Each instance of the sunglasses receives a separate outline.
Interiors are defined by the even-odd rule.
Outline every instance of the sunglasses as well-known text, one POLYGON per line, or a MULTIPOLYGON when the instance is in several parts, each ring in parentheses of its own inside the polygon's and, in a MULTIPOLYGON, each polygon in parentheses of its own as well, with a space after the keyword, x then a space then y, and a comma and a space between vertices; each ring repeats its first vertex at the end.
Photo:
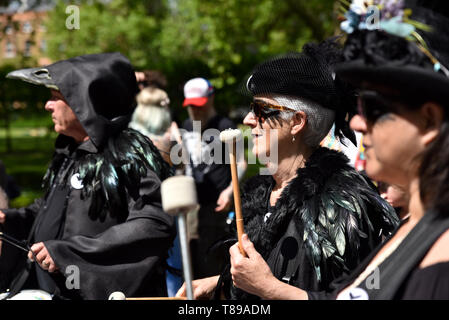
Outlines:
POLYGON ((279 114, 279 112, 296 112, 296 110, 284 106, 274 105, 263 101, 257 100, 250 103, 250 109, 259 120, 263 122, 264 121, 269 118, 279 114))
POLYGON ((359 93, 358 106, 358 114, 364 118, 371 123, 375 123, 378 119, 386 114, 394 112, 396 108, 394 107, 395 101, 387 99, 387 98, 374 91, 363 91, 359 93))

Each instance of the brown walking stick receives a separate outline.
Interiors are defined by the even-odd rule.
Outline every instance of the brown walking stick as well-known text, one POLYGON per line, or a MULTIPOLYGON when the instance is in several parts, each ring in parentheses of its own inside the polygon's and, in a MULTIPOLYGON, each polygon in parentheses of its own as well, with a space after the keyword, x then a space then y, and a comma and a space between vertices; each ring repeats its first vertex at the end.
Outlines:
POLYGON ((236 142, 240 140, 242 137, 240 130, 236 129, 228 129, 220 132, 220 140, 225 143, 228 144, 229 148, 230 163, 231 171, 234 202, 236 216, 236 220, 238 239, 240 252, 246 257, 246 253, 243 249, 241 243, 241 238, 244 232, 243 218, 242 216, 239 183, 237 172, 236 147, 236 142))

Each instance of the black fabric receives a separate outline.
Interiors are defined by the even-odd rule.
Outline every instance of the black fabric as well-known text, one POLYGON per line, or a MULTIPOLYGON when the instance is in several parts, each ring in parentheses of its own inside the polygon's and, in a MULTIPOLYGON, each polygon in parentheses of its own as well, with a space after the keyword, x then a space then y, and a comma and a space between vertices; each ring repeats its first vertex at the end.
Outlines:
MULTIPOLYGON (((99 217, 92 217, 88 215, 89 209, 94 203, 93 197, 81 199, 81 191, 71 188, 69 196, 66 202, 66 216, 63 226, 62 238, 58 239, 43 241, 61 272, 50 275, 61 296, 73 299, 107 299, 108 295, 115 291, 122 291, 128 296, 144 295, 153 296, 166 296, 164 265, 168 249, 171 245, 175 235, 174 222, 173 218, 162 211, 160 199, 160 180, 152 171, 148 170, 147 176, 138 183, 139 194, 133 197, 129 194, 128 207, 128 212, 124 212, 120 217, 108 215, 103 219, 99 217), (80 290, 67 290, 64 283, 60 278, 66 268, 74 264, 79 268, 81 276, 80 290)), ((7 221, 22 220, 16 216, 21 213, 11 209, 5 211, 7 221)), ((51 207, 53 203, 46 203, 51 199, 44 198, 39 207, 29 208, 40 212, 45 205, 51 207)), ((29 267, 21 272, 33 272, 37 269, 29 267)), ((26 209, 28 218, 36 213, 26 209)), ((63 185, 70 184, 70 180, 64 180, 63 185)), ((34 238, 34 232, 31 232, 30 239, 34 238)), ((32 229, 36 228, 37 219, 32 229)))
MULTIPOLYGON (((266 223, 263 221, 274 180, 271 176, 257 176, 249 180, 242 189, 242 207, 245 223, 245 230, 257 250, 267 262, 277 279, 290 278, 290 284, 311 291, 330 290, 332 281, 354 269, 382 240, 382 234, 386 235, 394 229, 398 222, 393 209, 384 202, 374 188, 368 187, 364 178, 348 165, 348 159, 341 153, 324 148, 318 148, 306 162, 306 167, 298 169, 297 175, 283 191, 275 206, 273 214, 268 218, 266 223), (319 232, 323 237, 312 237, 312 229, 320 229, 321 220, 320 215, 326 206, 331 204, 330 193, 338 192, 341 197, 340 202, 354 202, 354 193, 363 198, 363 209, 358 218, 347 208, 336 209, 338 216, 334 219, 344 226, 344 236, 347 240, 344 254, 341 258, 336 250, 331 256, 322 256, 318 266, 314 265, 317 257, 316 252, 325 252, 328 246, 335 242, 331 225, 319 232), (286 242, 290 242, 289 246, 297 246, 298 250, 295 256, 285 248, 286 242), (285 268, 284 261, 289 255, 295 264, 285 268), (308 240, 314 239, 313 243, 305 241, 304 230, 309 230, 308 240), (348 227, 354 223, 358 226, 355 230, 348 227), (323 208, 315 203, 325 201, 323 208), (316 272, 322 273, 320 278, 316 272), (295 240, 295 245, 291 238, 295 240)), ((229 288, 228 297, 235 299, 252 299, 257 298, 231 286, 230 273, 223 275, 224 287, 229 288)), ((336 208, 341 204, 332 204, 336 208)))
POLYGON ((412 272, 398 292, 394 299, 409 300, 449 300, 449 262, 443 262, 445 263, 440 263, 421 269, 417 268, 412 272))
POLYGON ((88 134, 97 148, 103 145, 108 137, 117 133, 127 126, 134 109, 134 100, 138 90, 134 70, 128 59, 119 53, 105 53, 81 56, 57 62, 46 67, 54 81, 88 134))
MULTIPOLYGON (((440 266, 433 266, 420 270, 419 265, 422 260, 435 242, 443 233, 449 229, 449 219, 443 215, 432 212, 428 212, 409 233, 394 252, 379 266, 379 287, 367 288, 366 281, 362 281, 358 288, 363 289, 367 294, 369 300, 432 299, 447 299, 447 272, 434 273, 430 276, 428 271, 432 268, 440 268, 440 266)), ((318 292, 308 291, 308 296, 310 300, 336 299, 339 293, 354 282, 361 273, 367 268, 370 263, 388 241, 395 235, 398 229, 374 250, 365 259, 349 276, 340 278, 332 284, 331 290, 318 292)))
POLYGON ((59 269, 56 273, 49 273, 38 268, 35 263, 27 262, 25 254, 17 274, 10 274, 15 278, 7 280, 12 293, 27 288, 47 290, 57 298, 72 299, 106 299, 113 291, 121 291, 127 296, 167 296, 165 279, 166 259, 176 233, 174 218, 162 211, 160 190, 161 180, 168 177, 168 167, 151 141, 136 131, 126 128, 132 109, 136 84, 135 76, 129 61, 118 53, 83 56, 55 63, 48 68, 51 75, 88 134, 90 139, 79 144, 72 138, 62 135, 58 136, 55 145, 55 153, 44 180, 45 196, 27 208, 6 210, 5 229, 27 234, 29 242, 42 241, 59 269), (74 266, 79 272, 80 288, 67 288, 66 278, 74 266), (76 173, 83 178, 80 186, 71 182, 76 173), (123 204, 118 215, 116 203, 123 204), (124 201, 116 202, 117 198, 124 201))
MULTIPOLYGON (((221 191, 228 187, 231 181, 231 174, 228 163, 229 163, 229 158, 228 153, 226 150, 226 145, 220 141, 219 136, 215 136, 205 143, 212 146, 218 144, 222 151, 222 164, 214 163, 210 164, 202 163, 192 168, 194 177, 196 184, 199 204, 216 203, 221 191)), ((229 119, 220 115, 216 115, 207 122, 206 126, 201 128, 201 133, 203 133, 209 129, 216 129, 220 131, 231 128, 235 129, 236 125, 229 119)), ((193 124, 191 119, 187 119, 183 124, 183 128, 189 132, 193 131, 193 124)))
POLYGON ((406 280, 408 275, 419 266, 419 264, 429 250, 442 233, 449 229, 449 218, 437 214, 433 212, 427 212, 414 228, 410 232, 397 248, 379 267, 379 273, 380 277, 379 288, 372 289, 368 288, 364 280, 359 286, 367 292, 370 299, 377 300, 389 300, 397 298, 398 292, 406 280))
MULTIPOLYGON (((34 219, 43 203, 43 199, 37 199, 28 207, 15 210, 15 215, 9 215, 7 210, 3 210, 7 216, 7 223, 1 226, 1 229, 7 234, 13 236, 17 239, 27 239, 32 226, 34 219)), ((5 292, 10 286, 11 282, 24 268, 27 260, 25 252, 7 244, 3 244, 2 249, 2 253, 0 256, 0 291, 5 292)))

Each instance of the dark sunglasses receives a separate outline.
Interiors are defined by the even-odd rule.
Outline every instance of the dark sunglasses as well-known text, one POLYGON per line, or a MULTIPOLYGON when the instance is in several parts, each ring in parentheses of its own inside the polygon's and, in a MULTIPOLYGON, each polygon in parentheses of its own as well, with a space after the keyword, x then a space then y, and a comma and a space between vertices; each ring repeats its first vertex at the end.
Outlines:
POLYGON ((250 103, 250 109, 259 120, 260 121, 264 121, 269 118, 279 114, 279 112, 285 111, 286 112, 296 112, 296 110, 283 106, 275 105, 265 102, 257 100, 250 103))
POLYGON ((358 104, 358 114, 364 118, 370 123, 374 123, 381 117, 386 114, 393 112, 396 108, 395 109, 393 105, 396 103, 392 100, 390 100, 385 97, 374 91, 363 91, 359 93, 358 104))

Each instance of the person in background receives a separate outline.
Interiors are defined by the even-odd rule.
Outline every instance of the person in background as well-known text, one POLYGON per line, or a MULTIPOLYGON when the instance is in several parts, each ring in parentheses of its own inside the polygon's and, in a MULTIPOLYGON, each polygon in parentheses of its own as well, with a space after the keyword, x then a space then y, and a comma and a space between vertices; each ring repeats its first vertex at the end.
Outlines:
MULTIPOLYGON (((225 146, 220 140, 218 135, 220 131, 231 128, 235 129, 236 125, 229 119, 217 113, 214 104, 214 88, 208 80, 200 77, 187 81, 184 87, 184 98, 183 107, 187 108, 189 117, 183 124, 182 142, 187 152, 189 159, 186 169, 186 174, 192 176, 195 180, 200 208, 198 215, 188 215, 189 230, 191 241, 191 248, 194 278, 202 278, 220 273, 225 263, 225 252, 211 252, 211 247, 218 241, 228 236, 227 232, 226 215, 232 205, 232 192, 231 175, 228 158, 226 153, 225 146), (204 159, 213 158, 213 150, 217 148, 221 148, 223 158, 217 163, 207 163, 204 159), (217 134, 211 137, 204 137, 203 133, 209 129, 215 129, 217 134)), ((247 165, 245 159, 238 159, 238 176, 240 180, 244 175, 247 165)))
POLYGON ((135 72, 136 78, 138 85, 139 89, 142 90, 145 88, 149 87, 153 87, 158 88, 164 90, 167 88, 167 80, 165 76, 159 71, 155 70, 145 70, 143 71, 139 71, 135 72))
MULTIPOLYGON (((319 44, 311 43, 305 45, 301 53, 291 53, 265 61, 255 68, 247 82, 247 89, 253 97, 252 107, 243 122, 251 128, 253 139, 252 151, 266 166, 271 174, 261 174, 249 179, 242 188, 242 212, 244 221, 245 241, 251 243, 251 250, 245 258, 235 243, 230 249, 230 265, 220 279, 216 276, 198 280, 194 284, 196 297, 211 298, 216 286, 215 293, 222 292, 229 299, 267 299, 269 294, 277 285, 285 290, 300 288, 311 290, 328 290, 332 281, 354 269, 382 240, 382 235, 387 235, 394 230, 398 222, 395 212, 379 195, 374 185, 351 166, 348 159, 343 153, 319 146, 335 122, 335 136, 346 137, 355 144, 355 136, 348 126, 347 115, 355 106, 355 94, 340 79, 333 76, 335 61, 342 61, 342 51, 332 39, 319 44)), ((178 295, 184 294, 181 288, 178 295)))
POLYGON ((171 135, 171 118, 169 110, 170 99, 165 91, 154 87, 147 87, 142 89, 137 96, 137 106, 133 113, 129 126, 129 127, 138 131, 151 139, 154 145, 157 147, 165 161, 171 165, 170 152, 172 146, 171 135))

